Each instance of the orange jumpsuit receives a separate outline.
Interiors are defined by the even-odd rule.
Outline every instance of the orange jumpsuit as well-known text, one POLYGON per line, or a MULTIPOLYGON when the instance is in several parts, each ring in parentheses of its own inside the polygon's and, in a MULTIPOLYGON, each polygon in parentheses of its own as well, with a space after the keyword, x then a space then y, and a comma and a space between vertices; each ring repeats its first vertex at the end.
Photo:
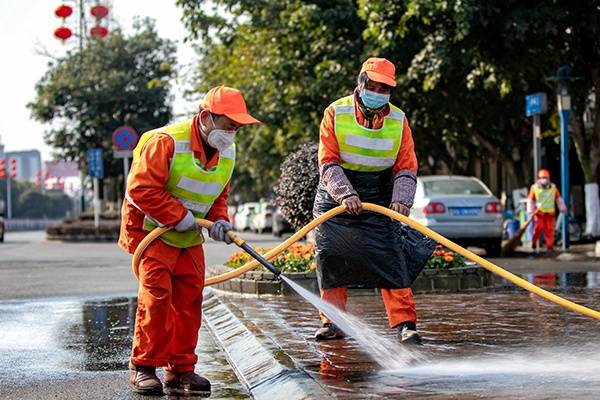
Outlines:
MULTIPOLYGON (((539 211, 534 215, 534 222, 532 242, 535 245, 538 241, 543 231, 547 249, 552 251, 554 244, 555 218, 555 209, 551 212, 546 213, 539 211)), ((530 190, 528 198, 535 204, 537 198, 533 185, 530 190)), ((555 201, 562 205, 562 199, 559 190, 555 189, 555 201)))
MULTIPOLYGON (((181 249, 170 246, 160 240, 155 240, 145 251, 139 266, 139 286, 136 318, 131 360, 134 365, 147 366, 164 366, 173 372, 184 372, 193 371, 197 358, 195 352, 201 321, 202 293, 204 287, 205 265, 202 245, 181 249)), ((126 198, 123 204, 119 247, 132 254, 147 232, 142 229, 144 214, 167 226, 175 226, 188 212, 180 202, 165 190, 168 179, 170 162, 174 152, 174 141, 167 135, 158 134, 144 143, 139 160, 132 164, 128 179, 126 198)), ((218 152, 208 161, 198 129, 197 116, 193 118, 190 145, 198 162, 208 169, 218 163, 218 152)), ((205 219, 230 221, 227 212, 228 184, 212 206, 205 219)))
MULTIPOLYGON (((394 327, 403 322, 411 321, 416 323, 416 309, 412 291, 409 287, 401 289, 381 289, 383 299, 388 317, 389 326, 394 327)), ((342 161, 339 154, 339 148, 334 129, 334 108, 331 104, 325 111, 320 127, 319 164, 334 163, 341 165, 342 161)), ((416 175, 418 167, 411 130, 405 117, 401 145, 395 164, 392 169, 393 176, 403 170, 409 170, 416 175)), ((321 298, 345 311, 347 300, 347 288, 341 287, 321 290, 321 298)), ((355 113, 358 123, 370 129, 379 129, 383 126, 384 117, 391 111, 388 105, 381 114, 375 115, 372 121, 366 120, 355 102, 355 113)), ((326 322, 331 322, 325 315, 321 313, 321 321, 326 322)))

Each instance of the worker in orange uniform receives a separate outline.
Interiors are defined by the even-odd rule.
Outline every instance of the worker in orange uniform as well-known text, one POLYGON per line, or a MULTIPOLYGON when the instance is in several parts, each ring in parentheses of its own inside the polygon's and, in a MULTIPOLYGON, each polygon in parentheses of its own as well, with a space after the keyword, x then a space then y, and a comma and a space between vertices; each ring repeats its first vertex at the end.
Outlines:
POLYGON ((564 202, 557 187, 550 180, 550 174, 548 170, 541 168, 538 172, 538 180, 530 188, 528 199, 528 213, 535 213, 532 243, 534 247, 538 242, 543 231, 547 250, 553 251, 554 241, 555 219, 555 205, 557 205, 561 213, 566 214, 567 210, 564 202))
POLYGON ((199 113, 192 118, 147 132, 141 138, 135 150, 122 211, 122 220, 119 247, 132 254, 142 239, 157 226, 174 227, 150 244, 141 258, 138 271, 139 287, 135 327, 130 365, 130 384, 134 391, 143 394, 159 394, 163 392, 163 386, 155 371, 158 366, 164 367, 164 388, 170 394, 200 395, 210 393, 210 382, 194 372, 197 357, 195 353, 201 320, 202 292, 204 287, 205 265, 201 227, 195 222, 195 218, 204 218, 215 222, 209 234, 212 239, 232 243, 226 234, 231 228, 227 211, 227 203, 230 180, 235 164, 235 133, 244 125, 261 123, 247 113, 245 101, 238 90, 219 85, 209 91, 200 106, 199 113))
MULTIPOLYGON (((319 215, 341 203, 351 215, 343 214, 317 228, 316 243, 317 273, 321 290, 321 298, 345 311, 347 300, 347 278, 351 275, 356 275, 358 280, 369 279, 379 273, 385 275, 392 272, 384 267, 375 273, 366 272, 366 265, 372 260, 379 266, 398 261, 397 253, 391 252, 388 245, 395 235, 372 213, 361 213, 363 201, 379 203, 408 217, 413 203, 416 186, 417 162, 411 130, 407 119, 401 110, 389 102, 391 89, 396 86, 394 65, 385 58, 370 58, 364 62, 353 94, 333 102, 325 111, 320 127, 319 163, 320 181, 315 202, 315 215, 319 215), (377 237, 381 244, 360 249, 362 242, 370 236, 377 237), (340 246, 346 246, 341 250, 334 250, 340 246), (353 262, 352 257, 361 259, 353 262), (359 231, 351 231, 354 226, 359 231)), ((381 280, 382 295, 388 317, 390 328, 396 328, 401 341, 408 344, 421 344, 421 337, 417 331, 415 302, 409 284, 395 285, 381 280)), ((321 313, 322 326, 314 335, 317 340, 343 339, 344 333, 326 316, 321 313)), ((430 246, 426 259, 434 249, 430 246)))

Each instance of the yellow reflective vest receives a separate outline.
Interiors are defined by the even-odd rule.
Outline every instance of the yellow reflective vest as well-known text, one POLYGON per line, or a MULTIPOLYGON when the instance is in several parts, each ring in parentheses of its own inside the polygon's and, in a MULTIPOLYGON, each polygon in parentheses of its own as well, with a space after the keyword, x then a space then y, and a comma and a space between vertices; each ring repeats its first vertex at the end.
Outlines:
MULTIPOLYGON (((147 132, 141 138, 133 153, 134 161, 139 158, 142 147, 153 135, 161 133, 169 135, 174 141, 174 153, 170 164, 169 177, 166 187, 167 192, 178 199, 197 218, 204 218, 231 178, 234 169, 236 152, 234 144, 220 153, 217 165, 213 168, 206 170, 197 162, 190 147, 191 129, 192 120, 188 119, 168 126, 147 132)), ((172 230, 161 235, 161 240, 174 247, 183 248, 191 247, 203 243, 203 235, 198 232, 177 232, 172 230)), ((157 222, 146 216, 144 222, 144 229, 150 231, 158 226, 157 222)))
POLYGON ((374 171, 381 171, 393 167, 400 149, 402 138, 404 114, 399 108, 390 104, 391 111, 384 119, 383 126, 379 129, 371 129, 364 127, 358 123, 354 110, 354 96, 350 95, 333 102, 335 116, 334 121, 334 129, 339 148, 342 168, 357 171, 369 172, 374 171))
POLYGON ((555 184, 550 184, 549 188, 545 189, 534 183, 533 188, 536 200, 536 208, 540 210, 540 212, 552 214, 556 213, 555 212, 555 203, 557 190, 555 184))

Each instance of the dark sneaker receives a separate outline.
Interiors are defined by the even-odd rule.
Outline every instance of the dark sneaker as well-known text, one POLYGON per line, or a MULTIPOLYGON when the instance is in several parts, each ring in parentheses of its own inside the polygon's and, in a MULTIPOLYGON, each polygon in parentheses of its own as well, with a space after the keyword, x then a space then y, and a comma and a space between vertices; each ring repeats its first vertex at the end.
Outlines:
POLYGON ((322 327, 315 332, 315 340, 328 340, 341 339, 345 337, 345 335, 335 324, 331 323, 324 323, 322 327))
POLYGON ((169 395, 190 396, 194 396, 209 395, 211 392, 211 384, 207 379, 193 372, 176 373, 165 370, 165 381, 164 385, 165 389, 169 395))
POLYGON ((406 322, 400 324, 397 328, 398 336, 403 344, 412 345, 422 345, 422 338, 418 332, 417 333, 416 324, 412 322, 406 322))
POLYGON ((144 395, 163 395, 163 386, 156 374, 156 368, 147 366, 138 366, 131 364, 129 365, 130 372, 130 385, 134 392, 144 395))

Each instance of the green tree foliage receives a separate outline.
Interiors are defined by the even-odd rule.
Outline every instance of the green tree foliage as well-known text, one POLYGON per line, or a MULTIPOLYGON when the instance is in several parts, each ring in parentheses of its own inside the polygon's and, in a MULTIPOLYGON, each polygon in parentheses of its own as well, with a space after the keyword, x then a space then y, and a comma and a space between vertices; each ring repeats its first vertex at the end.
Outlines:
POLYGON ((130 125, 140 133, 167 124, 172 116, 169 96, 170 82, 175 73, 175 45, 170 41, 158 37, 152 20, 137 20, 134 34, 127 38, 118 28, 104 39, 91 39, 86 42, 81 52, 77 51, 70 52, 64 57, 50 63, 48 70, 36 86, 36 99, 28 105, 35 120, 52 123, 52 128, 44 134, 46 142, 51 145, 57 158, 76 161, 81 169, 86 170, 86 151, 97 146, 104 149, 105 176, 118 176, 122 171, 122 162, 112 158, 112 132, 121 125, 130 125))
MULTIPOLYGON (((517 185, 526 185, 531 178, 531 121, 524 116, 525 95, 540 91, 548 93, 551 114, 554 110, 554 87, 548 79, 560 65, 572 63, 574 74, 582 78, 574 83, 574 108, 573 138, 588 181, 597 180, 600 160, 600 46, 598 1, 538 0, 526 2, 515 0, 452 0, 442 1, 420 0, 394 1, 372 0, 345 1, 295 0, 278 1, 214 0, 177 0, 192 40, 201 39, 197 89, 205 90, 215 84, 223 83, 242 89, 248 98, 250 105, 267 124, 250 132, 243 132, 240 168, 246 179, 241 184, 253 183, 261 190, 273 183, 281 158, 299 143, 314 141, 318 134, 318 123, 327 104, 352 90, 361 62, 369 56, 384 56, 396 62, 399 85, 393 94, 393 102, 405 110, 412 126, 421 167, 433 172, 442 164, 456 173, 473 173, 475 160, 490 157, 503 161, 517 185), (594 106, 595 126, 585 130, 582 117, 591 92, 597 93, 594 106)), ((550 134, 556 135, 555 126, 549 125, 550 134)))
POLYGON ((208 2, 179 0, 178 4, 184 9, 184 21, 194 39, 201 39, 203 46, 199 47, 201 57, 195 79, 197 91, 203 92, 216 85, 223 84, 238 88, 243 92, 249 107, 265 124, 259 127, 245 128, 237 138, 239 153, 233 185, 234 191, 245 197, 268 194, 279 173, 279 166, 284 157, 301 143, 318 141, 318 124, 327 105, 336 99, 351 92, 362 60, 357 55, 362 53, 364 24, 357 14, 356 3, 350 0, 318 1, 243 1, 221 0, 210 2, 229 15, 227 19, 216 16, 208 10, 208 2))

